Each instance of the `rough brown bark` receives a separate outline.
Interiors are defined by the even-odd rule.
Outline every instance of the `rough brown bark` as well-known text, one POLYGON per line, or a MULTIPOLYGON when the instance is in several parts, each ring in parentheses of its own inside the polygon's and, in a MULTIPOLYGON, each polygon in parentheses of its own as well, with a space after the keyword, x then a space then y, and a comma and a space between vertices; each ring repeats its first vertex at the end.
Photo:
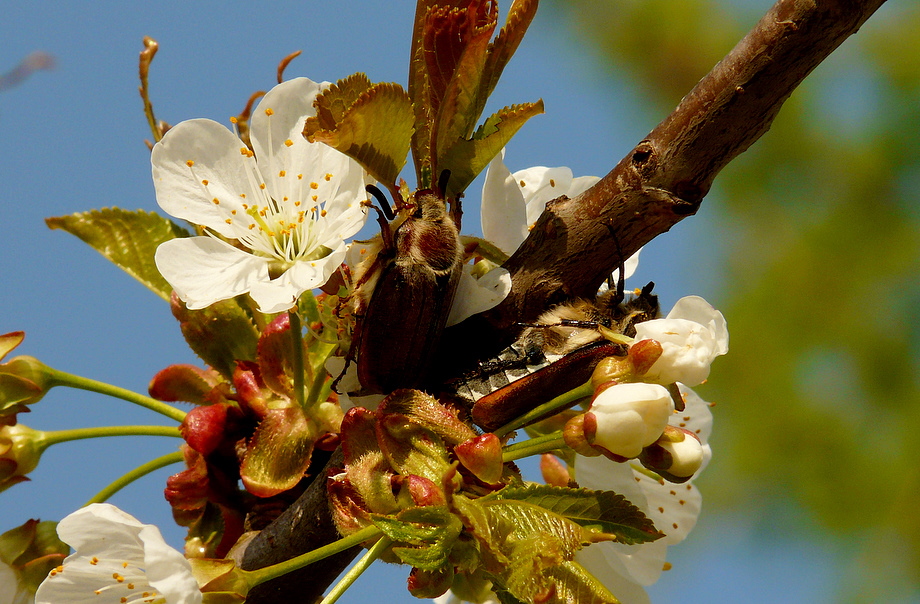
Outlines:
MULTIPOLYGON (((514 336, 515 323, 531 321, 549 307, 573 297, 592 297, 612 270, 650 240, 696 212, 720 170, 767 131, 783 103, 806 76, 873 14, 885 0, 779 0, 736 47, 683 99, 677 108, 591 189, 574 199, 561 198, 550 202, 526 241, 505 265, 512 273, 512 292, 502 304, 447 331, 437 363, 454 366, 475 360, 492 347, 514 336)), ((244 568, 262 567, 323 545, 335 538, 327 508, 324 485, 313 485, 302 498, 247 549, 244 568)), ((336 578, 348 553, 334 562, 313 564, 299 577, 279 579, 275 587, 250 596, 250 602, 309 602, 336 578)))
POLYGON ((505 265, 512 273, 512 292, 501 305, 447 332, 444 349, 453 351, 455 365, 475 358, 483 342, 507 343, 516 323, 532 321, 548 307, 577 296, 592 298, 604 280, 621 262, 655 237, 697 211, 718 172, 766 132, 786 99, 810 72, 872 15, 885 0, 779 0, 745 37, 682 100, 678 107, 591 189, 574 199, 561 198, 550 202, 527 239, 505 265))

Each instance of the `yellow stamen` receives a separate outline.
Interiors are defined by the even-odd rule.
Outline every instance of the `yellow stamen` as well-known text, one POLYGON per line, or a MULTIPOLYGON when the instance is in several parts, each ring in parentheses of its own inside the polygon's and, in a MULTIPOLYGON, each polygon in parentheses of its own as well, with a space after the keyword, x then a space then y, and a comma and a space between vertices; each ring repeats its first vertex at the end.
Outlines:
POLYGON ((188 167, 192 167, 193 166, 195 162, 192 160, 188 160, 187 159, 186 164, 188 167))
POLYGON ((265 114, 268 116, 272 116, 274 112, 273 113, 273 109, 269 108, 266 108, 265 110, 265 114))
POLYGON ((284 141, 284 143, 286 146, 290 147, 293 145, 293 141, 289 139, 288 139, 284 141))

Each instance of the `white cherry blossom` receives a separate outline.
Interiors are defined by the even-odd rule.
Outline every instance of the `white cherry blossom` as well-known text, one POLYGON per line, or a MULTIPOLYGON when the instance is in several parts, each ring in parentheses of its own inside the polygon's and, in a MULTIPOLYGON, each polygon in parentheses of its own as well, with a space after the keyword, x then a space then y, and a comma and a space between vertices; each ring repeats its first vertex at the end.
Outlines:
MULTIPOLYGON (((592 545, 576 553, 576 560, 596 576, 624 604, 646 604, 649 599, 643 587, 656 582, 664 568, 667 547, 684 540, 695 525, 701 509, 701 496, 692 479, 682 485, 652 478, 638 462, 616 463, 602 456, 594 457, 578 456, 576 461, 575 478, 581 487, 599 490, 611 490, 623 495, 645 513, 666 536, 653 542, 639 545, 629 545, 607 542, 592 545)), ((707 403, 688 387, 678 384, 685 406, 684 411, 672 413, 669 419, 670 425, 686 429, 699 436, 704 455, 702 466, 694 478, 704 469, 711 456, 708 440, 712 425, 712 416, 707 403)))
POLYGON ((365 172, 356 162, 325 144, 307 142, 301 134, 306 118, 315 114, 312 101, 324 86, 302 77, 279 84, 265 95, 252 115, 250 132, 252 151, 229 129, 209 119, 194 119, 177 124, 155 145, 151 158, 158 205, 169 214, 205 228, 206 236, 173 239, 158 246, 155 260, 159 270, 190 309, 197 309, 248 292, 265 314, 289 310, 303 292, 323 285, 346 257, 345 239, 355 234, 366 221, 365 172))
POLYGON ((665 318, 641 322, 636 325, 636 341, 651 339, 657 340, 662 346, 662 355, 641 379, 665 385, 678 382, 691 386, 699 385, 708 377, 711 364, 716 356, 726 354, 728 350, 728 332, 724 316, 699 296, 687 296, 679 300, 665 318))
POLYGON ((141 524, 137 519, 109 504, 91 504, 64 518, 58 525, 58 533, 61 539, 76 550, 39 586, 35 599, 36 604, 99 604, 134 603, 201 604, 202 595, 189 563, 181 553, 167 545, 156 526, 141 524))

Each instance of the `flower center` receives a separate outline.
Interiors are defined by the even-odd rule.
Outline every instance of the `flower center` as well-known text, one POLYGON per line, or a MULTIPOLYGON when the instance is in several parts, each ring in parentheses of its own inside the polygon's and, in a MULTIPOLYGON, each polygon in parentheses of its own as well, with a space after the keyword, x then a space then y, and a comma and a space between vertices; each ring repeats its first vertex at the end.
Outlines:
POLYGON ((92 590, 95 595, 104 597, 99 599, 100 604, 109 602, 121 604, 165 604, 166 598, 151 587, 144 570, 128 561, 94 558, 88 560, 90 568, 82 568, 83 565, 65 564, 50 571, 50 577, 65 573, 72 577, 70 581, 90 586, 99 582, 101 578, 109 578, 102 585, 92 590))

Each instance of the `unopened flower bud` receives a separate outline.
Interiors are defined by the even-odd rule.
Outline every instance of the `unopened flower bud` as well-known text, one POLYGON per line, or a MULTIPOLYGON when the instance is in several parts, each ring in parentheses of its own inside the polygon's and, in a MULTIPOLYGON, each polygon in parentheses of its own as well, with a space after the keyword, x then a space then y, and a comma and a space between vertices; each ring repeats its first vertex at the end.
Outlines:
POLYGON ((585 434, 589 443, 614 455, 629 459, 638 456, 643 448, 655 442, 662 434, 674 409, 673 401, 667 389, 657 384, 635 383, 626 383, 608 388, 595 397, 589 410, 585 415, 585 434))
POLYGON ((468 469, 480 480, 488 484, 493 484, 499 481, 503 472, 502 447, 500 439, 492 433, 486 433, 461 443, 454 448, 454 452, 462 465, 468 469))
MULTIPOLYGON (((52 378, 52 370, 35 358, 28 356, 18 356, 0 365, 0 425, 12 425, 16 423, 15 417, 17 413, 28 412, 26 405, 37 403, 55 384, 52 378)), ((13 332, 0 335, 0 361, 24 340, 25 332, 13 332)))
POLYGON ((28 480, 26 475, 37 467, 41 455, 45 447, 44 432, 38 431, 21 424, 13 426, 3 426, 0 430, 0 492, 20 482, 28 480))
POLYGON ((571 475, 566 465, 562 463, 560 459, 554 455, 547 453, 541 454, 540 465, 541 474, 546 484, 559 487, 568 487, 571 481, 571 475))
POLYGON ((639 458, 642 464, 672 482, 681 483, 690 479, 701 468, 704 458, 703 446, 695 433, 685 429, 671 426, 667 426, 666 430, 656 442, 645 448, 639 458))

